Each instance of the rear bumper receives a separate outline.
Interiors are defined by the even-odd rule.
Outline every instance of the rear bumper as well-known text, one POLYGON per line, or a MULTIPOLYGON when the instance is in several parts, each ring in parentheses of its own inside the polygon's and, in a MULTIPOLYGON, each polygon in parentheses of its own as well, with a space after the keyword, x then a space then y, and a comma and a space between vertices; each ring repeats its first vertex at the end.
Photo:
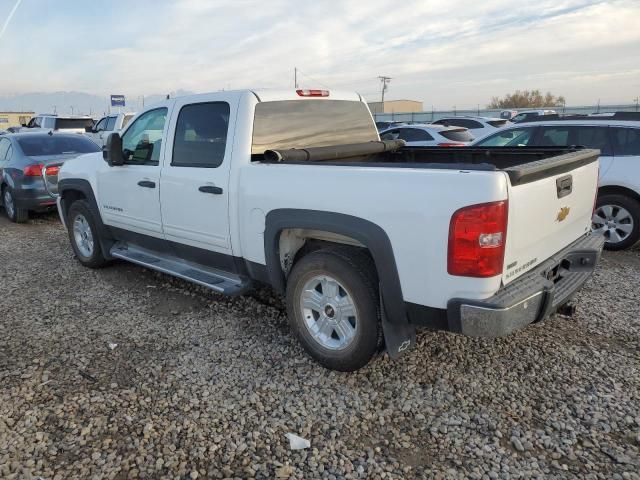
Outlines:
POLYGON ((24 208, 30 210, 36 210, 52 208, 56 206, 56 198, 51 196, 43 186, 42 187, 28 188, 23 188, 14 190, 15 203, 18 208, 24 208))
POLYGON ((604 243, 603 237, 587 234, 544 262, 538 267, 508 284, 491 297, 481 300, 454 298, 448 302, 446 311, 413 305, 409 311, 410 323, 478 337, 497 337, 507 335, 530 324, 544 319, 570 300, 573 296, 591 276, 599 259, 604 243))

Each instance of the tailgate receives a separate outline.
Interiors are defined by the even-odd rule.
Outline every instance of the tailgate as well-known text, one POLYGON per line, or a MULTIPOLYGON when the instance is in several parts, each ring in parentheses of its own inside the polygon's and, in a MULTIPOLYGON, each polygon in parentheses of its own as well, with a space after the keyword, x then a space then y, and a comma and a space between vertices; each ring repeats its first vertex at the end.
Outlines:
POLYGON ((510 180, 508 189, 509 211, 503 275, 503 283, 507 284, 553 255, 589 231, 598 181, 598 150, 582 150, 577 152, 550 158, 506 170, 510 180))

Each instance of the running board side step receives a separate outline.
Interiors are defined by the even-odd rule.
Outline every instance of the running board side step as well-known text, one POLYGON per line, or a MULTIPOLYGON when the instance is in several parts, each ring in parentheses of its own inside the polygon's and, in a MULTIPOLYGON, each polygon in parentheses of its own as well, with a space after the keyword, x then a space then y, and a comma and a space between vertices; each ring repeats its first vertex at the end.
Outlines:
POLYGON ((251 287, 251 281, 225 272, 194 265, 178 257, 166 256, 148 250, 118 242, 110 249, 110 255, 114 257, 194 283, 219 293, 232 296, 243 294, 251 287))

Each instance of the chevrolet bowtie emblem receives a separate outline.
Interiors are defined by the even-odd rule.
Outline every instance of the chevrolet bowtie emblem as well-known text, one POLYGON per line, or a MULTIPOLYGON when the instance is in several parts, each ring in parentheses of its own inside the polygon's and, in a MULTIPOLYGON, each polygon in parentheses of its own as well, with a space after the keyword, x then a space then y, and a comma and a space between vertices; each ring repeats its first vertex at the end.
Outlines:
POLYGON ((556 219, 559 222, 561 222, 566 219, 569 214, 570 210, 570 207, 562 207, 558 213, 556 219))

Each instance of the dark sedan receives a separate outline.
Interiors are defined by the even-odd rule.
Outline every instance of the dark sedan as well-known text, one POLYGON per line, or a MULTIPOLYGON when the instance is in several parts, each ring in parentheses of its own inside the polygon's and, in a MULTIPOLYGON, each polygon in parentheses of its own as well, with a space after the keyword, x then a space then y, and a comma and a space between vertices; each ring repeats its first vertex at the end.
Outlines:
POLYGON ((46 133, 15 133, 0 136, 0 202, 10 220, 14 222, 25 222, 28 218, 28 212, 48 210, 55 207, 57 190, 57 177, 60 166, 68 159, 87 153, 100 151, 100 147, 86 137, 76 134, 46 133))

